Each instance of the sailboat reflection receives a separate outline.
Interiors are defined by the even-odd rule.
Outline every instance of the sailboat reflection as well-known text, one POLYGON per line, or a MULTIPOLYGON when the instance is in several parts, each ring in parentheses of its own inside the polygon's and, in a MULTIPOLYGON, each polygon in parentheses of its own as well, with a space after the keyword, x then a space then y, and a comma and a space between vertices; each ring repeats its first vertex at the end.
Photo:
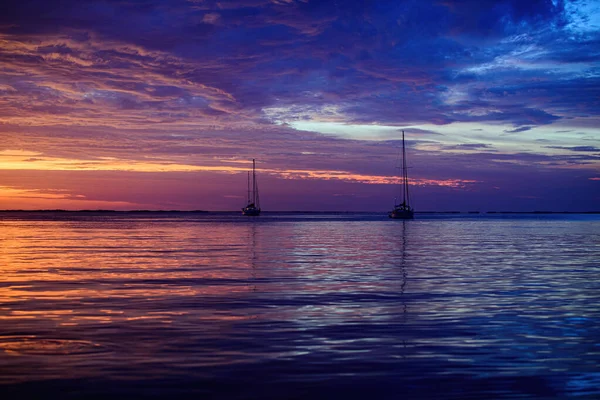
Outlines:
MULTIPOLYGON (((401 276, 400 293, 400 300, 402 307, 402 312, 401 323, 405 326, 407 322, 408 316, 407 304, 405 296, 406 287, 408 278, 407 269, 407 226, 408 222, 404 219, 402 222, 402 237, 400 249, 400 272, 401 276)), ((402 358, 406 358, 407 346, 406 341, 404 338, 402 341, 403 354, 402 352, 402 358)))
POLYGON ((404 295, 406 289, 407 279, 407 269, 406 265, 407 261, 407 254, 406 250, 407 244, 407 236, 406 231, 407 227, 407 223, 404 219, 402 222, 402 236, 400 258, 400 266, 401 278, 400 295, 402 300, 403 308, 403 321, 406 322, 407 305, 405 300, 404 295))
POLYGON ((255 223, 250 223, 248 231, 248 262, 250 269, 249 285, 252 291, 256 293, 257 270, 256 272, 257 257, 257 253, 256 249, 257 243, 257 229, 255 223))

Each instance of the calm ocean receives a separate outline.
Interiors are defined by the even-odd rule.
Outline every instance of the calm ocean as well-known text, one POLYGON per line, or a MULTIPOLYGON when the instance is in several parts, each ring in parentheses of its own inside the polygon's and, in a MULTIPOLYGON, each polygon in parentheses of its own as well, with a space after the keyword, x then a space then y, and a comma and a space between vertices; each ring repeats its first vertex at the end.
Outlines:
POLYGON ((266 214, 256 219, 230 214, 170 214, 0 213, 0 394, 7 398, 136 398, 331 399, 335 398, 408 399, 600 398, 600 215, 426 214, 411 221, 389 220, 385 214, 266 214))

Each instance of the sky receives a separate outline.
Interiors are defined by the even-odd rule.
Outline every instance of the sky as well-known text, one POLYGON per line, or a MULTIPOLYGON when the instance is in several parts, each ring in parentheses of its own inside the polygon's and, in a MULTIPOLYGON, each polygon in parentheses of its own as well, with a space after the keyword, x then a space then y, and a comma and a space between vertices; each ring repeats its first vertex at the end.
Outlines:
POLYGON ((361 0, 103 0, 5 0, 0 3, 0 209, 87 209, 238 210, 245 206, 247 172, 256 158, 262 209, 266 211, 385 211, 391 209, 398 192, 398 154, 405 131, 412 200, 415 211, 600 211, 600 1, 584 0, 361 0))

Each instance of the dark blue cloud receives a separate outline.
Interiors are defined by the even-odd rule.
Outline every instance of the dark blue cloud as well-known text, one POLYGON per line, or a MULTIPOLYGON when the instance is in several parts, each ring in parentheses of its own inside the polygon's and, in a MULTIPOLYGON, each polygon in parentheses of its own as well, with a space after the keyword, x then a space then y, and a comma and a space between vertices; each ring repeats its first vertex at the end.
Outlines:
POLYGON ((526 1, 516 0, 445 0, 440 2, 450 9, 452 29, 455 34, 464 34, 482 37, 501 37, 505 35, 529 30, 552 24, 560 27, 565 25, 564 1, 540 0, 530 0, 526 1))
POLYGON ((493 149, 493 147, 487 144, 479 143, 469 143, 467 144, 462 144, 450 146, 444 146, 443 149, 446 150, 488 150, 493 149))
POLYGON ((505 130, 506 133, 517 133, 527 131, 532 129, 532 127, 530 126, 522 126, 524 127, 517 128, 510 130, 505 130))
POLYGON ((569 28, 570 16, 564 1, 475 0, 303 1, 179 0, 79 1, 5 0, 0 7, 0 31, 7 39, 29 44, 27 53, 0 49, 0 61, 16 72, 5 82, 30 89, 29 99, 48 104, 33 105, 25 96, 14 102, 24 109, 51 109, 58 113, 74 114, 72 102, 106 104, 117 110, 143 110, 165 122, 192 117, 225 120, 245 117, 264 124, 270 122, 263 110, 272 106, 305 110, 304 115, 288 113, 287 120, 336 117, 328 107, 334 104, 343 122, 405 126, 422 123, 449 124, 456 122, 498 123, 514 127, 505 131, 516 133, 570 118, 597 116, 600 103, 598 32, 579 33, 569 28), (80 85, 72 90, 112 94, 81 99, 40 88, 40 79, 15 78, 17 70, 27 68, 80 85))
POLYGON ((600 152, 600 147, 592 146, 546 146, 544 147, 557 149, 568 150, 578 152, 600 152))

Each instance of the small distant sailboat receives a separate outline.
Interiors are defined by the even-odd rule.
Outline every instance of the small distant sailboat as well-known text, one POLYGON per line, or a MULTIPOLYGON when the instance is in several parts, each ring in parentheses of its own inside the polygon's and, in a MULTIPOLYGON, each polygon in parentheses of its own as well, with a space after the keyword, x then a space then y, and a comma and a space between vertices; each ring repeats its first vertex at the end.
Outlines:
POLYGON ((410 204, 409 190, 407 170, 406 155, 405 146, 404 131, 402 131, 402 163, 401 167, 402 171, 402 180, 401 184, 402 194, 402 203, 399 204, 397 203, 398 199, 396 198, 394 202, 394 206, 393 210, 389 213, 389 217, 395 219, 414 219, 414 211, 410 204))
POLYGON ((242 209, 242 214, 248 216, 259 216, 261 211, 258 191, 258 187, 256 179, 255 166, 255 159, 253 159, 252 176, 252 181, 250 178, 250 172, 248 172, 248 192, 247 206, 242 209))

